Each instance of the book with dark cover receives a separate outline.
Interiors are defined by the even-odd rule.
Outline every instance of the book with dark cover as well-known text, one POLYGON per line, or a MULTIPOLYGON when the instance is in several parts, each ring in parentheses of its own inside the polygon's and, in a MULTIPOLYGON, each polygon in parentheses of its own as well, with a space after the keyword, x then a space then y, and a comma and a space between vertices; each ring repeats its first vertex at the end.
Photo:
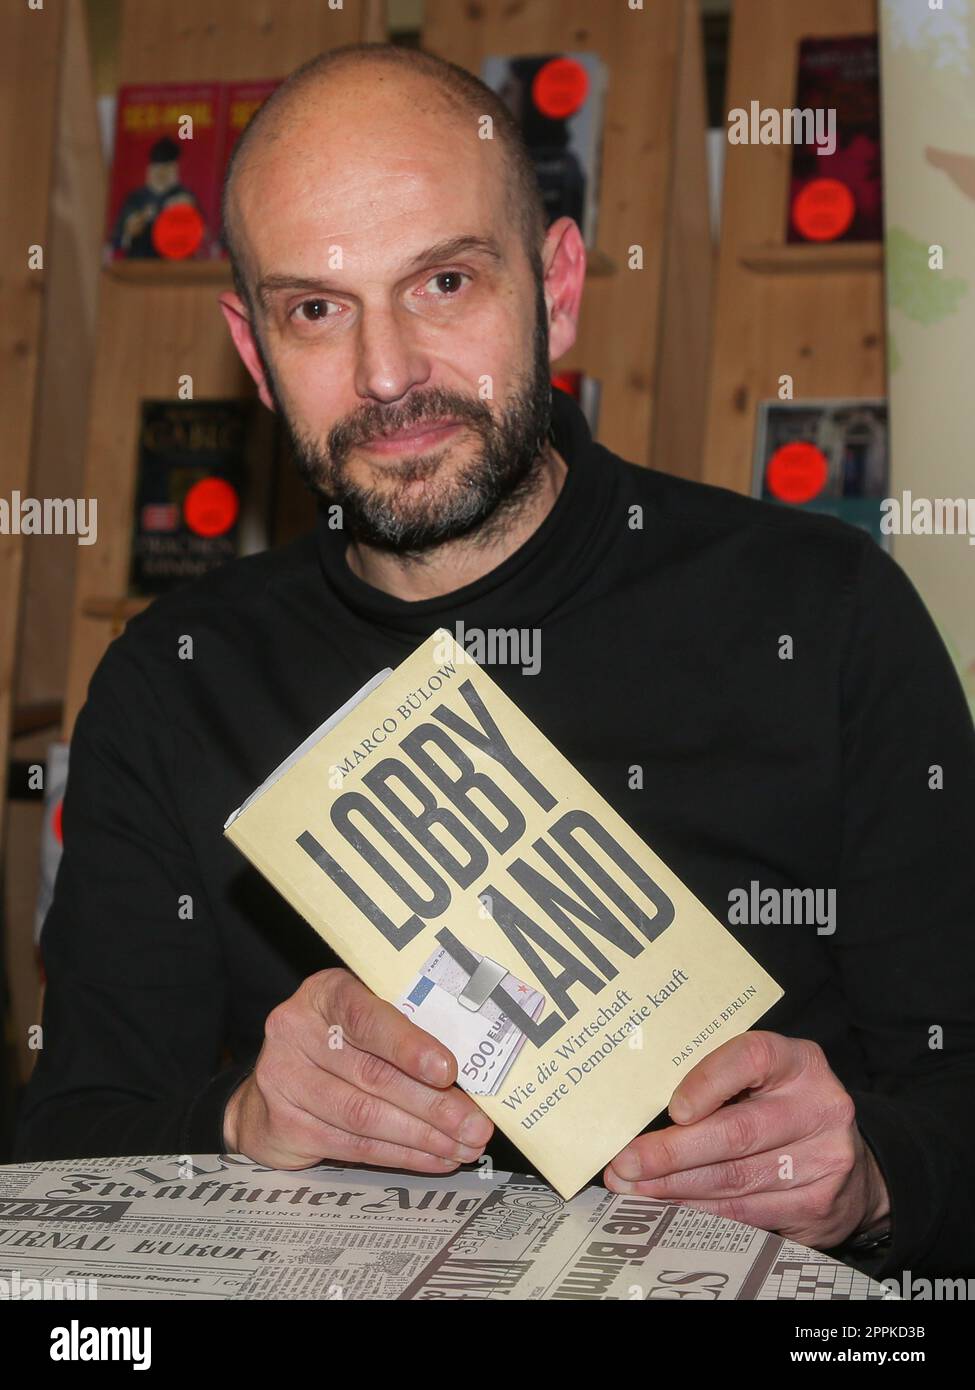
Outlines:
POLYGON ((239 556, 267 546, 267 500, 272 469, 274 419, 264 408, 249 400, 143 401, 139 443, 139 460, 133 533, 131 585, 134 592, 147 595, 161 594, 239 556))
POLYGON ((816 144, 800 143, 793 145, 787 232, 788 242, 877 241, 883 238, 878 40, 876 34, 804 39, 800 42, 795 107, 800 111, 835 113, 835 148, 828 153, 828 140, 819 154, 816 144))
POLYGON ((504 100, 518 123, 534 163, 549 225, 560 217, 569 216, 580 226, 586 246, 593 246, 596 229, 604 100, 607 80, 605 63, 594 53, 576 52, 562 54, 530 55, 496 55, 485 58, 480 74, 483 81, 504 100))

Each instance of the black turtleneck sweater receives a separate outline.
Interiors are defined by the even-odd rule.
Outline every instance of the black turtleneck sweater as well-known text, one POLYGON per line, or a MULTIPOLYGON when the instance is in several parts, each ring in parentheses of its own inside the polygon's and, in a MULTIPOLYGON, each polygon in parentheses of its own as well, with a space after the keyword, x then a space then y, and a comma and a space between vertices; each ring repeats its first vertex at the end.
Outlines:
MULTIPOLYGON (((630 465, 593 442, 576 404, 555 391, 554 437, 569 470, 557 502, 530 540, 486 576, 445 596, 409 603, 358 580, 345 563, 346 538, 320 513, 314 531, 286 547, 237 561, 154 603, 114 641, 94 675, 74 733, 63 820, 64 853, 41 945, 47 977, 43 1047, 23 1104, 17 1154, 25 1158, 220 1151, 224 1103, 257 1057, 267 1014, 314 971, 341 963, 221 833, 227 816, 305 736, 383 666, 395 666, 437 626, 539 630, 541 670, 488 665, 491 675, 721 921, 729 922, 729 893, 750 887, 836 889, 836 931, 821 935, 813 924, 729 926, 786 992, 759 1027, 818 1042, 856 1104, 859 1124, 885 1175, 893 1211, 893 1245, 869 1270, 975 1275, 975 1206, 969 1168, 975 1145, 975 876, 975 737, 958 678, 922 602, 901 570, 862 532, 828 518, 788 510, 630 465)), ((488 1147, 500 1166, 530 1167, 500 1133, 488 1147)))

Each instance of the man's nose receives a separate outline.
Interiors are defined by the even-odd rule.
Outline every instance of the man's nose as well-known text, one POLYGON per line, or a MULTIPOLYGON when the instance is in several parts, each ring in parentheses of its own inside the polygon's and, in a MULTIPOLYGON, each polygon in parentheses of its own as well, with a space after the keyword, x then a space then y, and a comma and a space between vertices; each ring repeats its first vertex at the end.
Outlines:
POLYGON ((411 388, 427 381, 430 371, 429 358, 417 342, 416 325, 411 323, 409 314, 393 306, 363 309, 358 331, 355 387, 360 396, 385 401, 397 400, 407 394, 411 388))

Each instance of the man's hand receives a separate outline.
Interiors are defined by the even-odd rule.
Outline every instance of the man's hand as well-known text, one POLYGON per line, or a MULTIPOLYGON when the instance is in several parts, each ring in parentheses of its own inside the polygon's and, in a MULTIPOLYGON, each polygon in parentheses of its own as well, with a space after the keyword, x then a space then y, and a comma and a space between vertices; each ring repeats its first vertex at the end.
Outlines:
POLYGON ((293 996, 273 1010, 265 1022, 265 1040, 253 1072, 231 1096, 224 1114, 225 1151, 243 1154, 261 1164, 282 1169, 301 1169, 327 1159, 440 1174, 479 1157, 493 1130, 493 1124, 465 1093, 455 1088, 456 1061, 450 1051, 344 969, 328 969, 308 978, 293 996))
POLYGON ((151 208, 144 209, 132 212, 126 217, 123 229, 123 239, 128 242, 132 240, 142 232, 152 215, 151 208))
POLYGON ((889 1214, 889 1197, 876 1160, 857 1129, 854 1102, 830 1068, 818 1043, 752 1030, 725 1043, 700 1061, 679 1085, 669 1104, 672 1127, 638 1136, 605 1170, 604 1179, 610 1190, 674 1201, 778 1233, 814 1248, 829 1249, 889 1214))

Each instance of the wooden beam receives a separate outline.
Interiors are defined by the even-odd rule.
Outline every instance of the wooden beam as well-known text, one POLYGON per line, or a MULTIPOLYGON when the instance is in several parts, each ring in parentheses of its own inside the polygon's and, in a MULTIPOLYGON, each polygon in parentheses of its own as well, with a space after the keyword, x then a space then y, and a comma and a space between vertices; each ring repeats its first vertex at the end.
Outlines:
MULTIPOLYGON (((4 213, 0 223, 0 494, 8 500, 14 490, 31 495, 31 453, 36 405, 43 308, 43 283, 37 271, 28 267, 29 247, 42 246, 47 261, 50 199, 64 7, 52 4, 40 10, 9 4, 0 8, 0 186, 4 191, 4 213)), ((15 657, 18 642, 25 540, 22 535, 0 534, 0 770, 5 787, 14 689, 15 657)), ((6 807, 5 798, 0 797, 0 839, 2 843, 6 807)))

